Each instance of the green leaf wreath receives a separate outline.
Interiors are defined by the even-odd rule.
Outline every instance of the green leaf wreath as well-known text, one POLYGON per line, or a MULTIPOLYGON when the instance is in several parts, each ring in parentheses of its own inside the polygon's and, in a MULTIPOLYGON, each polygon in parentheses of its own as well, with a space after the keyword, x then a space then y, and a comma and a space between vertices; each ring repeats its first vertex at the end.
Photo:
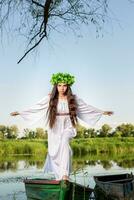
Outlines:
POLYGON ((54 85, 60 83, 65 83, 71 86, 75 81, 75 77, 70 75, 69 73, 56 73, 58 74, 53 74, 51 80, 50 81, 52 85, 54 85))

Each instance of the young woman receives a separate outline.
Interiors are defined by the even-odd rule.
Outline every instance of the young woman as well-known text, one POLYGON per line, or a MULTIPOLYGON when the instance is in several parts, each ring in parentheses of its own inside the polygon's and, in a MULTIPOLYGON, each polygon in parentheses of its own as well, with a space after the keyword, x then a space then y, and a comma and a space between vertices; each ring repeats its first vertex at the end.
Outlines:
POLYGON ((44 172, 53 172, 57 181, 62 179, 67 180, 69 179, 69 175, 71 171, 71 163, 72 151, 69 144, 70 139, 76 136, 76 125, 79 119, 86 123, 90 128, 91 124, 93 127, 99 119, 100 119, 102 115, 111 115, 114 113, 111 111, 103 111, 90 105, 88 105, 81 99, 72 93, 71 86, 74 82, 74 77, 69 74, 65 73, 58 73, 53 75, 50 82, 54 85, 51 94, 46 96, 36 104, 32 107, 24 111, 20 112, 12 112, 11 115, 12 116, 20 115, 22 117, 27 121, 34 123, 41 119, 43 119, 46 125, 48 134, 48 152, 45 163, 44 168, 44 172))

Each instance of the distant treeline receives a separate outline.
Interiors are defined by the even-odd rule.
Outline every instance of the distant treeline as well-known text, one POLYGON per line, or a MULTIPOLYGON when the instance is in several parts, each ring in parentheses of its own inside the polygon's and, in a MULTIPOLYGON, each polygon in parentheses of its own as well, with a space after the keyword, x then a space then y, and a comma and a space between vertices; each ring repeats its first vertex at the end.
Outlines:
MULTIPOLYGON (((77 135, 76 138, 87 138, 106 137, 134 137, 134 125, 130 123, 124 124, 126 123, 122 123, 115 128, 113 129, 110 125, 106 124, 102 125, 103 126, 99 129, 90 128, 88 129, 78 124, 76 127, 77 131, 77 135)), ((18 139, 16 138, 25 139, 47 139, 47 132, 45 129, 41 128, 37 128, 34 130, 28 129, 28 128, 23 130, 23 133, 20 134, 24 136, 23 137, 19 138, 20 133, 19 128, 15 125, 10 126, 0 125, 0 138, 1 140, 6 139, 18 139)))
POLYGON ((37 128, 34 130, 29 129, 27 128, 22 131, 24 132, 20 134, 23 135, 24 136, 20 138, 20 136, 19 138, 20 133, 19 128, 15 125, 10 126, 0 125, 0 138, 1 140, 6 139, 18 139, 16 138, 21 139, 47 139, 47 131, 42 128, 37 128))
POLYGON ((130 123, 123 123, 117 126, 117 127, 113 129, 110 125, 106 124, 102 125, 102 127, 100 129, 96 130, 94 128, 86 129, 85 127, 78 125, 77 128, 77 136, 75 137, 80 138, 87 138, 104 137, 134 137, 134 125, 130 123))

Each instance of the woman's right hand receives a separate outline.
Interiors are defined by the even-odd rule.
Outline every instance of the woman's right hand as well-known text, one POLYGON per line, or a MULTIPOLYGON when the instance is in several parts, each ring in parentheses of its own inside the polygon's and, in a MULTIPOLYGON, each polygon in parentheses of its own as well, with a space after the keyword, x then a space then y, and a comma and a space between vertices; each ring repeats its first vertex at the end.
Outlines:
POLYGON ((19 115, 19 112, 16 111, 9 114, 12 116, 15 116, 19 115))

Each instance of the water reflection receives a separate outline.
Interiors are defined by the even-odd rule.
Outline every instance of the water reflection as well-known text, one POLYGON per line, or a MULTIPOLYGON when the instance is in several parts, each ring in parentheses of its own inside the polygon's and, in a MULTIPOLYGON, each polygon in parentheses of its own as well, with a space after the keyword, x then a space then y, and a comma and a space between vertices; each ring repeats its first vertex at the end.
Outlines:
MULTIPOLYGON (((104 157, 105 156, 91 155, 86 155, 88 156, 78 157, 74 157, 73 160, 73 166, 74 170, 84 167, 86 165, 92 166, 96 166, 97 164, 101 165, 104 169, 108 170, 112 168, 113 167, 113 163, 120 167, 128 169, 130 168, 134 168, 134 159, 133 155, 124 157, 123 155, 117 156, 119 157, 114 157, 107 155, 104 157)), ((7 170, 15 171, 19 169, 20 168, 27 169, 31 167, 35 167, 38 169, 42 169, 45 161, 44 156, 39 158, 40 157, 28 156, 15 156, 17 157, 12 157, 0 158, 0 172, 9 171, 7 170)))
POLYGON ((30 156, 20 156, 22 157, 16 156, 15 157, 11 156, 13 157, 0 158, 0 172, 9 171, 7 170, 14 171, 15 171, 19 169, 19 168, 23 168, 26 169, 30 167, 34 166, 38 169, 41 169, 43 167, 44 159, 45 158, 40 158, 38 161, 36 157, 30 156))
MULTIPOLYGON (((14 200, 12 199, 19 200, 26 200, 25 190, 23 182, 24 178, 39 177, 43 178, 44 174, 43 173, 43 167, 45 159, 45 157, 44 156, 40 157, 30 156, 19 156, 21 157, 15 156, 17 157, 10 157, 0 158, 0 200, 14 200)), ((85 156, 73 157, 73 167, 75 174, 76 175, 72 174, 72 179, 75 179, 77 183, 78 182, 82 184, 91 185, 89 186, 93 188, 95 185, 93 178, 94 175, 99 174, 130 172, 134 172, 134 159, 133 155, 109 155, 111 154, 95 155, 91 154, 85 156)))
POLYGON ((18 168, 18 162, 16 161, 17 162, 4 161, 6 162, 2 161, 4 162, 0 162, 0 172, 1 172, 11 169, 13 171, 17 170, 18 168))

